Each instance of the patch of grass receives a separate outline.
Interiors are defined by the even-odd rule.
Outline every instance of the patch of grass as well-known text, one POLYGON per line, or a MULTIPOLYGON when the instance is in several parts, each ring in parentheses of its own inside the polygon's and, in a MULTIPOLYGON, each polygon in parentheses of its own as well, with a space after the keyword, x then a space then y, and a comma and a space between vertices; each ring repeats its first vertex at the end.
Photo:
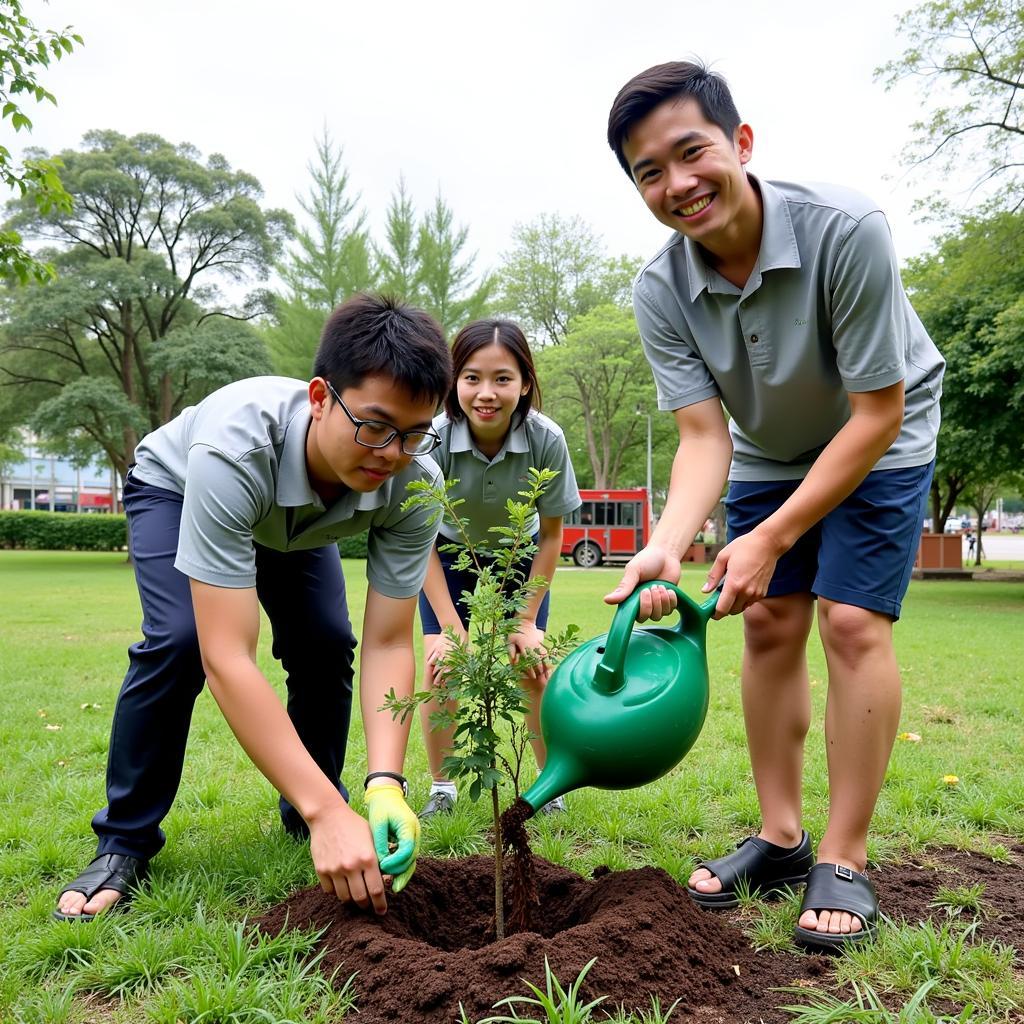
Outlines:
POLYGON ((931 905, 935 907, 942 908, 952 917, 967 912, 976 916, 984 916, 986 912, 986 906, 982 899, 986 886, 980 883, 972 886, 960 886, 954 887, 940 886, 937 890, 931 905))
MULTIPOLYGON (((351 990, 330 989, 312 958, 308 934, 292 946, 259 946, 243 922, 298 889, 316 884, 307 845, 291 841, 280 829, 274 790, 248 761, 207 692, 197 701, 179 796, 164 826, 168 841, 130 911, 81 927, 50 920, 58 890, 94 856, 90 817, 102 806, 110 716, 141 617, 131 569, 121 554, 0 552, 0 690, 6 698, 0 733, 5 758, 0 787, 0 1021, 77 1023, 96 1018, 94 1002, 112 1022, 207 1020, 339 1020, 352 1005, 351 990)), ((951 844, 1009 864, 1024 832, 1024 784, 1019 771, 1024 714, 1019 667, 1024 661, 1024 587, 1005 583, 929 583, 913 583, 894 637, 906 689, 900 730, 920 736, 920 742, 897 741, 868 849, 873 862, 926 854, 928 845, 951 844)), ((600 864, 616 870, 656 864, 684 883, 696 861, 723 855, 759 825, 739 703, 742 622, 734 618, 709 624, 710 709, 702 735, 685 761, 667 776, 638 791, 584 790, 570 794, 568 814, 530 824, 536 852, 587 876, 600 864)), ((954 890, 939 899, 964 905, 947 926, 884 925, 878 941, 839 960, 845 975, 895 1006, 931 983, 919 1020, 932 1020, 927 1004, 937 999, 975 1006, 973 1021, 1000 1020, 1024 997, 1009 965, 1012 952, 963 934, 972 896, 954 890)), ((612 615, 600 599, 618 579, 618 569, 558 573, 554 584, 552 629, 576 622, 585 638, 608 630, 612 615)), ((808 654, 814 722, 806 749, 805 826, 817 839, 825 826, 827 785, 822 730, 827 674, 820 646, 812 636, 808 654)), ((424 854, 461 857, 484 846, 485 810, 461 799, 455 813, 424 828, 424 854)), ((796 904, 756 902, 745 915, 752 942, 766 950, 788 948, 796 904)), ((363 808, 358 783, 366 769, 365 742, 357 719, 350 738, 346 772, 356 809, 363 808)), ((406 763, 414 794, 424 796, 430 780, 417 727, 406 763)), ((365 591, 363 563, 345 563, 351 618, 361 623, 365 591)), ((271 654, 269 625, 264 619, 257 661, 283 698, 283 673, 271 654)), ((695 595, 706 570, 686 566, 682 586, 695 595)))

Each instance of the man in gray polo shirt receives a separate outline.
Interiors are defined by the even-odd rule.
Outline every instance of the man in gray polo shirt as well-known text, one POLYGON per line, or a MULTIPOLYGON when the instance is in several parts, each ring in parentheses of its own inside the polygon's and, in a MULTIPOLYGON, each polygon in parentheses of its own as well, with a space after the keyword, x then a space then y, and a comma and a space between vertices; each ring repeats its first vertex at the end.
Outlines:
MULTIPOLYGON (((703 907, 735 906, 740 882, 764 894, 807 881, 796 936, 807 947, 834 947, 874 935, 879 905, 865 870, 867 832, 900 717, 900 681, 891 638, 916 551, 933 466, 944 362, 905 297, 885 217, 870 199, 844 188, 763 181, 745 171, 753 152, 753 132, 741 121, 724 80, 697 64, 678 62, 650 68, 622 87, 609 113, 608 142, 651 213, 675 233, 635 279, 634 303, 644 349, 654 373, 661 408, 674 412, 680 436, 666 507, 649 545, 633 559, 608 602, 619 603, 644 579, 679 579, 679 559, 720 495, 726 477, 729 541, 710 571, 704 591, 723 585, 715 616, 744 613, 743 706, 763 828, 727 856, 698 866, 689 881, 690 896, 703 907), (815 861, 801 821, 802 758, 811 713, 805 649, 815 602, 830 675, 826 728, 830 789, 829 818, 815 861)), ((662 617, 676 597, 663 587, 644 593, 640 617, 662 617)))
POLYGON ((226 386, 143 439, 125 485, 125 505, 143 614, 144 640, 130 647, 130 665, 116 705, 108 757, 107 805, 92 821, 99 839, 96 859, 61 894, 56 918, 83 922, 129 895, 166 839, 160 827, 179 785, 193 705, 205 680, 243 748, 281 795, 281 817, 289 833, 310 837, 312 860, 324 890, 383 914, 387 908, 382 873, 395 875, 394 890, 402 889, 414 870, 419 834, 418 819, 405 802, 404 757, 409 727, 378 710, 390 688, 409 696, 414 684, 413 617, 438 525, 427 509, 402 510, 407 483, 441 477, 428 453, 440 442, 430 423, 452 380, 451 358, 440 327, 428 314, 381 298, 359 294, 335 310, 324 329, 310 383, 279 377, 252 378, 226 386), (368 755, 366 798, 369 823, 349 808, 341 780, 351 707, 355 639, 349 622, 337 540, 368 529, 367 594, 362 639, 360 696, 368 755), (273 626, 273 652, 287 672, 287 714, 255 662, 261 603, 273 626))

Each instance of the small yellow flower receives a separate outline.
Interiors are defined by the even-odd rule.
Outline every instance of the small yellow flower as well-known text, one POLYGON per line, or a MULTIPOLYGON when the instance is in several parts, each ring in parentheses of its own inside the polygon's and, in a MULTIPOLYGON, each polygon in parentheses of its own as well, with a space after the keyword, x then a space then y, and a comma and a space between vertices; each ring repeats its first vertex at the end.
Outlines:
POLYGON ((945 774, 942 778, 943 783, 951 788, 959 784, 959 777, 953 774, 945 774))
POLYGON ((902 741, 917 743, 921 741, 921 736, 915 733, 906 731, 898 734, 897 738, 902 741))
POLYGON ((37 712, 37 716, 41 718, 47 718, 47 711, 44 709, 39 709, 37 712))
POLYGON ((63 730, 63 726, 59 724, 46 724, 44 728, 48 731, 54 732, 63 730))

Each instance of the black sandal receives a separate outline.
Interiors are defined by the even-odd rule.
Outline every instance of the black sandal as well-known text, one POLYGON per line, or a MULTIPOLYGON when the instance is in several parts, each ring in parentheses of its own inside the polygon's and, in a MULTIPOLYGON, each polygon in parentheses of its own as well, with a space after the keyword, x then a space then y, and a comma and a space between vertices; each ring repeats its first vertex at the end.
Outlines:
POLYGON ((863 928, 855 932, 843 933, 820 932, 806 929, 797 925, 794 930, 795 939, 801 945, 812 950, 833 952, 852 944, 872 940, 877 933, 877 922, 879 911, 877 896, 867 875, 844 866, 830 863, 820 863, 810 870, 800 910, 800 916, 809 909, 818 913, 824 910, 846 912, 860 919, 863 928))
POLYGON ((687 886, 687 893, 697 904, 706 909, 726 909, 736 906, 739 901, 737 889, 741 882, 748 883, 752 895, 773 896, 804 882, 814 862, 809 833, 803 831, 800 843, 792 849, 780 847, 756 836, 748 837, 738 844, 736 851, 721 858, 699 863, 696 868, 705 868, 720 880, 722 888, 718 893, 706 893, 687 886))
MULTIPOLYGON (((78 892, 90 899, 101 890, 108 889, 121 893, 122 897, 113 906, 118 907, 129 902, 134 892, 145 878, 148 871, 148 861, 141 858, 111 853, 97 856, 83 872, 61 891, 60 896, 67 892, 78 892)), ((97 914, 65 914, 56 909, 51 913, 56 920, 84 922, 93 920, 97 914)))

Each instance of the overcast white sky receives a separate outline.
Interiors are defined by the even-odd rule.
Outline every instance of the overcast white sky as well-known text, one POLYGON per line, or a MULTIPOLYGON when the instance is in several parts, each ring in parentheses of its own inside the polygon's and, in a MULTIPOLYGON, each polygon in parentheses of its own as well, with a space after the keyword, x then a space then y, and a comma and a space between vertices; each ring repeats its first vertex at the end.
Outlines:
POLYGON ((911 215, 911 204, 938 184, 922 174, 902 179, 898 160, 919 100, 909 86, 888 94, 872 78, 873 68, 902 52, 895 21, 913 0, 774 0, 734 0, 727 4, 609 0, 479 0, 277 1, 171 0, 25 0, 25 10, 40 27, 72 26, 85 37, 85 46, 44 74, 60 105, 30 110, 36 126, 29 141, 51 151, 76 146, 88 128, 111 128, 127 134, 144 131, 195 144, 205 155, 216 151, 263 182, 267 204, 297 210, 294 193, 305 189, 314 137, 326 126, 339 143, 374 228, 379 226, 400 172, 421 209, 441 187, 485 266, 496 264, 515 224, 548 212, 582 216, 602 235, 610 252, 647 256, 660 245, 666 231, 650 217, 604 142, 607 111, 618 88, 632 75, 655 63, 697 55, 728 77, 741 115, 756 132, 752 170, 767 178, 836 181, 872 194, 889 215, 901 260, 926 249, 931 233, 911 215))

